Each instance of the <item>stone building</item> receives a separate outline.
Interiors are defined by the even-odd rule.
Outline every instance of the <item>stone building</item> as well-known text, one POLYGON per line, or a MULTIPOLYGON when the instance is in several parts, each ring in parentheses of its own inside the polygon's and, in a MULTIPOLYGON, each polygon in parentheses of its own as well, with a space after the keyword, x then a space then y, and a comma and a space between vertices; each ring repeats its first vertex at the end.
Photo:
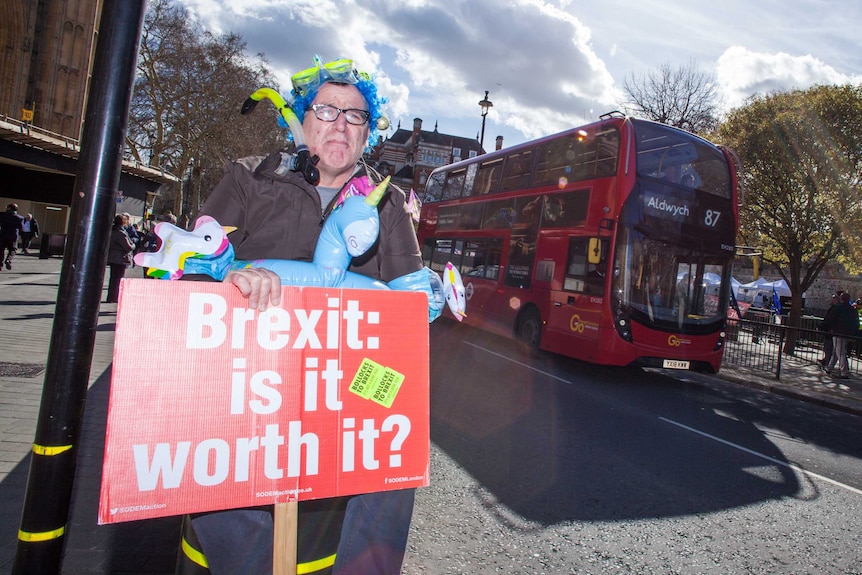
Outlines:
MULTIPOLYGON (((43 232, 65 234, 71 201, 95 48, 103 0, 9 0, 0 3, 0 182, 0 206, 15 200, 21 213, 33 213, 43 232)), ((124 161, 117 200, 117 212, 129 212, 136 219, 143 215, 162 185, 171 185, 178 181, 173 175, 130 161, 124 161)))
MULTIPOLYGON (((419 195, 424 188, 427 178, 435 168, 485 153, 477 139, 468 138, 440 133, 435 122, 434 131, 422 130, 422 118, 414 118, 412 130, 403 129, 399 126, 391 137, 381 140, 371 153, 372 161, 382 174, 392 176, 394 182, 408 192, 412 187, 419 195)), ((502 137, 497 137, 497 150, 502 147, 502 137)))

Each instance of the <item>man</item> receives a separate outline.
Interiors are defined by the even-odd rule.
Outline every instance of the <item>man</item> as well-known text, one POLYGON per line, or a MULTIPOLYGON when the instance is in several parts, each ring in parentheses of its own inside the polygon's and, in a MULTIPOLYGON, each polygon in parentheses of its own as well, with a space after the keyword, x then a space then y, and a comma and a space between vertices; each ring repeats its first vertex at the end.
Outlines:
POLYGON ((39 228, 38 223, 29 212, 24 218, 22 225, 22 229, 20 234, 21 238, 21 246, 24 254, 29 254, 29 248, 33 238, 38 238, 39 228))
POLYGON ((18 207, 16 203, 9 203, 7 207, 6 211, 0 214, 0 253, 5 252, 4 266, 7 270, 11 270, 13 257, 17 250, 17 245, 20 232, 22 228, 24 218, 17 213, 18 207))
POLYGON ((126 212, 120 214, 123 216, 125 223, 123 230, 124 230, 137 249, 140 239, 140 235, 136 226, 132 224, 131 215, 126 212))
POLYGON ((858 331, 858 315, 850 303, 850 295, 846 292, 841 292, 839 298, 839 303, 835 308, 834 322, 831 327, 833 334, 833 350, 825 371, 837 378, 849 379, 849 369, 847 353, 849 338, 855 336, 858 331), (833 371, 837 364, 837 373, 833 371))
MULTIPOLYGON (((300 120, 310 154, 318 156, 319 184, 311 185, 301 173, 283 169, 282 162, 287 154, 277 150, 265 157, 246 158, 228 165, 223 180, 215 187, 201 212, 228 226, 237 226, 230 238, 238 259, 249 260, 268 258, 311 261, 322 223, 333 208, 339 191, 354 177, 372 176, 360 161, 364 149, 373 141, 381 105, 372 79, 356 73, 350 61, 342 60, 332 64, 350 63, 350 70, 333 70, 329 64, 294 75, 293 109, 300 120)), ((414 489, 357 495, 353 497, 300 503, 299 550, 300 572, 367 573, 400 574, 414 502, 414 489), (303 558, 303 539, 311 533, 324 532, 333 515, 344 517, 335 556, 303 558)), ((272 520, 266 510, 256 509, 205 514, 192 519, 192 525, 212 573, 270 573, 272 568, 272 520)), ((392 187, 380 204, 380 237, 368 253, 353 260, 350 270, 388 282, 391 288, 431 291, 403 191, 392 187)), ((280 304, 281 280, 267 269, 249 268, 230 273, 224 280, 234 284, 248 300, 249 307, 261 310, 280 304)))
POLYGON ((830 305, 823 319, 818 326, 819 330, 825 332, 823 349, 824 353, 823 358, 818 361, 821 369, 825 371, 832 355, 833 347, 833 339, 832 332, 835 326, 835 320, 837 313, 841 291, 835 293, 831 296, 830 305))

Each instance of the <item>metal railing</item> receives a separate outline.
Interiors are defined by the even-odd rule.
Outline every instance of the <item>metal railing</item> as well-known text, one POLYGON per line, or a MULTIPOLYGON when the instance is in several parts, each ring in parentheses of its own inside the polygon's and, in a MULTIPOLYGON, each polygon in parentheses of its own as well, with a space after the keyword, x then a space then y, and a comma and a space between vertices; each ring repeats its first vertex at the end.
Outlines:
MULTIPOLYGON (((782 365, 791 364, 797 366, 818 365, 824 356, 824 341, 835 334, 819 331, 814 327, 820 322, 802 321, 805 326, 796 328, 776 323, 774 314, 767 312, 747 313, 745 319, 729 320, 723 362, 772 373, 780 380, 782 365), (790 335, 796 335, 796 342, 792 354, 782 352, 790 335)), ((862 337, 848 337, 848 364, 851 374, 859 374, 862 370, 862 337)), ((819 320, 819 318, 803 318, 803 320, 819 320)))

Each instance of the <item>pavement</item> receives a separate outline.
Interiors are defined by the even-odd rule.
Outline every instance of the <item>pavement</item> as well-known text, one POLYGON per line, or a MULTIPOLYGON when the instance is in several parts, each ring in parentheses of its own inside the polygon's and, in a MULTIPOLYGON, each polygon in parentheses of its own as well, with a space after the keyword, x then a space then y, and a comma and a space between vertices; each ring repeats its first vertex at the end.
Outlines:
MULTIPOLYGON (((35 254, 15 256, 12 270, 0 269, 0 402, 0 504, 5 510, 0 517, 0 572, 11 572, 17 549, 17 540, 32 446, 36 428, 63 259, 57 256, 42 260, 35 254)), ((102 304, 93 354, 71 506, 61 573, 78 575, 101 574, 174 574, 180 534, 180 518, 175 517, 102 526, 96 524, 116 312, 116 304, 102 304)), ((780 381, 772 374, 725 363, 719 375, 701 376, 693 380, 731 382, 862 416, 862 378, 855 376, 848 380, 833 380, 813 365, 789 362, 783 366, 780 381)), ((141 277, 141 268, 132 268, 126 277, 141 277)), ((107 282, 107 272, 102 297, 104 301, 107 282)))

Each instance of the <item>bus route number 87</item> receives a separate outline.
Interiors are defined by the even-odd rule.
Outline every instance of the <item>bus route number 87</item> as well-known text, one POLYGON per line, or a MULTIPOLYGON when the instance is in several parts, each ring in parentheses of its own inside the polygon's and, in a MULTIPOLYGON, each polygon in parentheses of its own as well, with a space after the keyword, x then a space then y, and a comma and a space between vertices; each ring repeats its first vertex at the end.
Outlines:
POLYGON ((717 224, 722 212, 709 209, 705 211, 704 224, 708 227, 715 227, 717 224))

